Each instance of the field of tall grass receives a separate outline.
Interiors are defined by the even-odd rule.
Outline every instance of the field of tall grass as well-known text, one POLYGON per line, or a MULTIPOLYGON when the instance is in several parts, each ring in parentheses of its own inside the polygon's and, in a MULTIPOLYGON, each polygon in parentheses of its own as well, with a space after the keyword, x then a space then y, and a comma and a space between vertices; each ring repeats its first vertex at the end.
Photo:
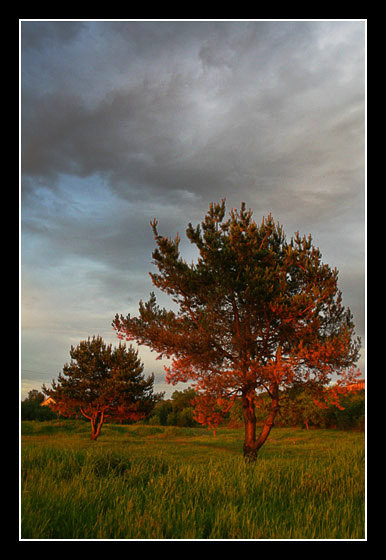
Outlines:
POLYGON ((243 430, 218 429, 216 437, 205 429, 134 425, 129 426, 105 425, 98 441, 89 441, 89 424, 80 421, 22 422, 21 465, 21 539, 365 539, 365 459, 364 434, 359 432, 274 428, 255 464, 245 463, 242 456, 243 430))

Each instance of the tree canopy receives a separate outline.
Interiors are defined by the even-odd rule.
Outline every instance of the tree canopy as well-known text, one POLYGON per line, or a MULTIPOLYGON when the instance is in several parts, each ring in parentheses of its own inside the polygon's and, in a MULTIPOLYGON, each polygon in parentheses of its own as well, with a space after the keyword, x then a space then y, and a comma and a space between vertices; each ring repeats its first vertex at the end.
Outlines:
MULTIPOLYGON (((169 383, 192 381, 197 393, 198 418, 202 421, 206 419, 215 424, 218 417, 218 407, 227 410, 237 395, 241 395, 245 427, 244 455, 253 459, 268 435, 279 407, 280 389, 296 385, 304 385, 316 392, 331 381, 332 374, 343 377, 353 375, 351 367, 358 359, 360 340, 355 338, 352 313, 342 304, 342 294, 338 287, 338 271, 323 263, 320 250, 312 245, 312 239, 297 233, 287 242, 282 226, 269 215, 258 225, 252 218, 252 213, 242 202, 240 211, 232 208, 229 218, 225 219, 226 208, 224 200, 220 203, 212 203, 201 225, 187 227, 186 235, 199 251, 198 262, 189 264, 179 254, 180 235, 173 239, 160 235, 156 218, 151 224, 157 246, 152 255, 159 273, 151 273, 153 284, 171 297, 178 307, 178 312, 159 308, 154 292, 147 302, 139 301, 139 317, 116 315, 113 325, 119 336, 150 347, 160 355, 172 359, 171 366, 166 368, 166 378, 169 383), (262 391, 271 398, 271 406, 261 433, 256 439, 255 405, 262 391)), ((336 387, 343 387, 342 380, 336 387)))

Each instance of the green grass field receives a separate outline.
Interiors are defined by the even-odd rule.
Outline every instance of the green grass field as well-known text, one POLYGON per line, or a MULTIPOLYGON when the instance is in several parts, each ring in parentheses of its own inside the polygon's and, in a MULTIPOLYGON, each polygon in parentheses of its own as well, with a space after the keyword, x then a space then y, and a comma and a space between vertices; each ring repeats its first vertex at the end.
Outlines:
POLYGON ((23 422, 21 450, 21 539, 365 539, 365 450, 363 433, 327 430, 273 429, 255 464, 246 464, 242 457, 243 430, 218 429, 216 437, 210 432, 201 428, 185 428, 137 425, 127 426, 105 425, 97 442, 89 441, 89 425, 83 422, 67 421, 59 422, 23 422))

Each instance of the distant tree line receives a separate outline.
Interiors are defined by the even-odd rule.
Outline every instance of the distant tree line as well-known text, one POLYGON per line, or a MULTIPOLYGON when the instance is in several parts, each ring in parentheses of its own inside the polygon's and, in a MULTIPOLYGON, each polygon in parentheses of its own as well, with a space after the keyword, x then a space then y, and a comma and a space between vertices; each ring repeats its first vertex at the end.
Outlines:
MULTIPOLYGON (((323 406, 315 402, 312 394, 303 389, 294 388, 282 396, 282 406, 275 420, 275 427, 301 427, 305 429, 316 428, 325 428, 349 430, 364 430, 365 424, 365 390, 355 391, 340 396, 339 407, 334 404, 323 406)), ((171 398, 161 400, 155 407, 148 421, 151 424, 155 425, 188 427, 199 426, 195 418, 193 403, 196 396, 194 389, 190 388, 181 391, 174 391, 171 398)), ((231 409, 224 415, 223 426, 234 427, 243 427, 242 399, 237 399, 231 409)), ((263 424, 270 403, 267 396, 256 412, 257 422, 263 424)))
POLYGON ((194 417, 194 413, 193 402, 196 396, 195 390, 191 388, 188 388, 182 391, 175 390, 170 399, 163 399, 156 405, 149 419, 150 424, 167 426, 166 425, 185 427, 199 426, 194 417))
MULTIPOLYGON (((314 401, 313 395, 302 388, 287 391, 282 397, 282 404, 275 420, 275 427, 301 427, 305 429, 315 428, 351 430, 365 430, 365 390, 353 391, 339 397, 339 406, 332 404, 322 406, 314 401)), ((237 400, 228 414, 228 425, 235 426, 243 426, 243 418, 241 401, 237 400)), ((268 397, 264 397, 262 406, 256 410, 257 423, 263 423, 269 403, 268 397)))
MULTIPOLYGON (((364 430, 365 424, 365 390, 355 391, 340 397, 340 407, 333 405, 322 408, 314 402, 312 395, 303 390, 294 390, 286 395, 281 409, 275 421, 275 426, 280 427, 325 428, 351 430, 364 430)), ((154 425, 188 427, 196 427, 201 425, 195 420, 193 402, 196 394, 193 388, 188 388, 181 391, 175 390, 170 398, 160 400, 155 406, 149 417, 141 421, 154 425)), ((21 419, 43 421, 57 418, 58 414, 51 410, 49 406, 40 406, 44 399, 43 393, 35 390, 29 392, 28 397, 21 402, 21 419)), ((234 427, 243 427, 242 405, 241 400, 236 400, 229 412, 224 415, 223 426, 234 427)), ((268 401, 256 411, 257 421, 263 423, 269 402, 268 401)))
POLYGON ((28 395, 21 403, 21 420, 35 420, 40 421, 56 419, 58 415, 48 406, 41 406, 41 405, 45 398, 43 393, 37 390, 30 390, 28 395))

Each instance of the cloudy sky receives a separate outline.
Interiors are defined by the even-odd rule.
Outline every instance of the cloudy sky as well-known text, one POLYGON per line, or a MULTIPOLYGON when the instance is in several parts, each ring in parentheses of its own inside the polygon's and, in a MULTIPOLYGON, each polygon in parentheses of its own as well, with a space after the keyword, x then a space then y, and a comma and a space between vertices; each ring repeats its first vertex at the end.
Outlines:
MULTIPOLYGON (((161 234, 183 236, 188 222, 201 223, 210 203, 226 197, 228 210, 245 201, 258 222, 270 212, 283 226, 289 239, 296 230, 311 236, 323 255, 323 261, 339 269, 344 302, 353 312, 358 334, 365 345, 365 102, 366 22, 360 21, 21 21, 21 331, 21 397, 55 378, 69 358, 70 346, 99 333, 108 343, 119 344, 110 324, 116 313, 137 314, 139 298, 146 300, 153 288, 148 273, 155 270, 150 257, 155 244, 149 222, 155 215, 161 234)), ((147 373, 156 372, 156 390, 175 390, 164 385, 163 365, 146 347, 139 350, 147 373)), ((195 256, 189 242, 181 242, 182 253, 188 261, 195 256)), ((167 306, 169 301, 161 294, 160 304, 167 306)), ((364 370, 364 347, 359 365, 364 370)))

